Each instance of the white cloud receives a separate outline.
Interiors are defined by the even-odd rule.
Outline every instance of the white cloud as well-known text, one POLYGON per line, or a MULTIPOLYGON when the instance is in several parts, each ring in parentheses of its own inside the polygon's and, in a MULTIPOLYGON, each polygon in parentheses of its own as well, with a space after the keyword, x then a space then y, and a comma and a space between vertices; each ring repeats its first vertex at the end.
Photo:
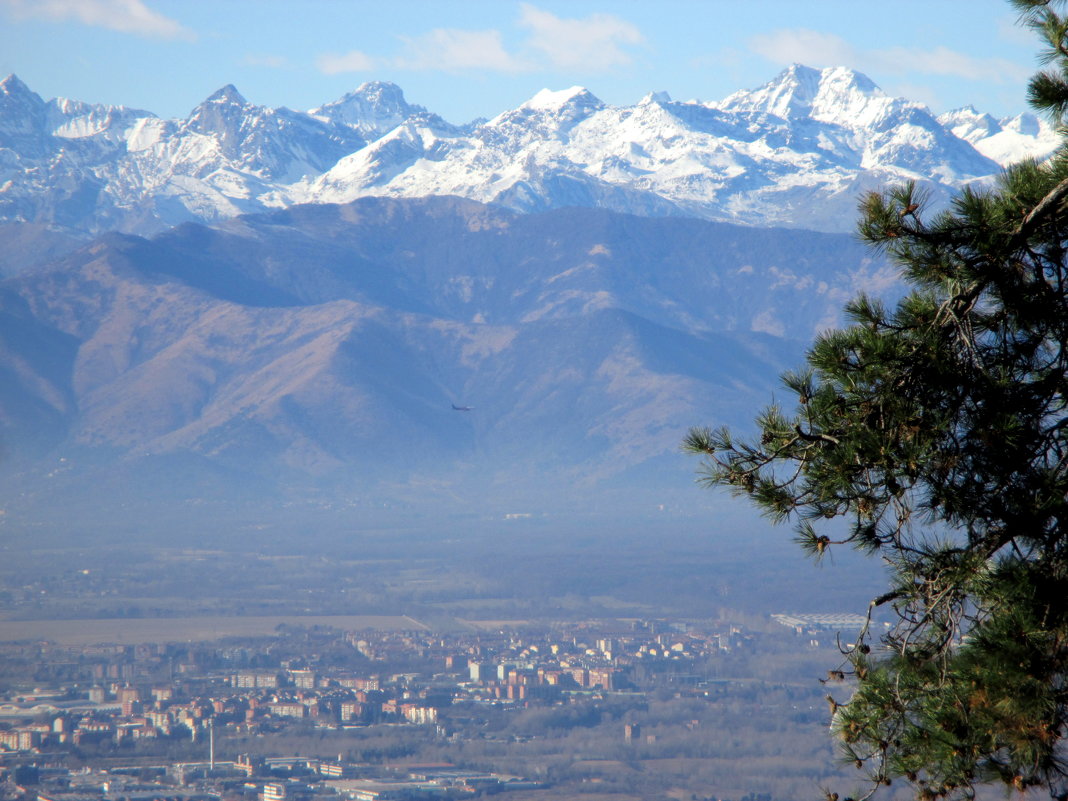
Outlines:
POLYGON ((1025 25, 1021 25, 1014 15, 1007 15, 997 19, 997 35, 1000 40, 1016 45, 1032 48, 1038 43, 1037 33, 1025 25))
POLYGON ((142 0, 0 0, 0 5, 6 6, 15 17, 24 19, 35 18, 59 21, 73 20, 89 26, 105 28, 134 35, 172 39, 196 40, 195 33, 174 20, 148 8, 142 0))
POLYGON ((901 47, 873 50, 859 49, 837 35, 805 29, 781 29, 751 38, 749 44, 753 51, 775 63, 786 64, 797 62, 816 67, 844 65, 864 71, 869 70, 894 75, 939 75, 998 84, 1016 82, 1026 78, 1030 71, 1020 64, 999 58, 980 59, 942 46, 929 50, 910 47, 901 47))
POLYGON ((919 83, 907 81, 899 81, 881 87, 891 96, 907 98, 912 101, 922 103, 931 109, 939 109, 943 107, 942 100, 936 92, 929 86, 919 83))
POLYGON ((636 26, 612 14, 596 13, 582 19, 564 19, 524 2, 517 24, 525 33, 521 46, 511 49, 506 46, 502 31, 495 29, 478 30, 438 28, 421 35, 399 37, 403 45, 400 54, 375 58, 356 50, 345 55, 323 54, 317 59, 318 69, 327 74, 368 70, 384 64, 399 69, 453 72, 474 71, 517 73, 549 69, 601 71, 631 63, 633 59, 625 47, 644 43, 644 38, 636 26))
POLYGON ((936 75, 944 75, 990 83, 1008 83, 1026 79, 1031 72, 1026 67, 1002 58, 979 59, 941 46, 929 51, 914 48, 899 47, 875 52, 875 56, 879 58, 881 69, 888 70, 895 64, 899 71, 936 75))
POLYGON ((266 54, 249 54, 244 55, 243 62, 246 66, 263 67, 275 69, 282 69, 290 66, 290 62, 286 57, 282 56, 266 54))
POLYGON ((507 52, 502 41, 501 33, 495 29, 478 31, 440 28, 418 37, 402 37, 406 51, 392 63, 398 68, 417 70, 438 70, 450 72, 469 70, 485 70, 499 72, 521 72, 529 70, 531 66, 507 52))
POLYGON ((373 70, 376 66, 376 61, 370 56, 360 51, 353 51, 343 54, 325 53, 318 56, 316 62, 318 69, 326 75, 333 75, 342 73, 368 71, 373 70))
POLYGON ((839 36, 806 29, 780 29, 770 33, 758 35, 749 40, 749 45, 753 51, 773 62, 783 64, 799 63, 816 67, 844 65, 852 66, 857 62, 858 50, 839 36))
POLYGON ((644 43, 644 37, 635 25, 611 14, 595 13, 583 19, 564 19, 525 3, 521 7, 520 25, 531 32, 526 45, 546 56, 553 68, 602 71, 631 63, 633 59, 624 46, 644 43))

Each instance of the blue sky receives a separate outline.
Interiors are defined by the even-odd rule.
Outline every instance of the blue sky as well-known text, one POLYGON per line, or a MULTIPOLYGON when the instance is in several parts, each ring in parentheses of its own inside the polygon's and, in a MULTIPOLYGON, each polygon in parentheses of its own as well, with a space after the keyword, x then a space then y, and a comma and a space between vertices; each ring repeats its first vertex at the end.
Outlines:
POLYGON ((304 110, 335 99, 369 79, 393 80, 403 88, 407 98, 459 123, 514 107, 541 89, 584 85, 608 104, 633 104, 649 91, 667 90, 676 99, 718 100, 737 89, 759 87, 792 61, 818 66, 846 65, 865 73, 888 92, 924 102, 938 112, 968 104, 1002 117, 1025 111, 1024 85, 1036 66, 1033 34, 1014 25, 1015 15, 1004 0, 896 0, 892 3, 863 0, 530 0, 123 0, 0 0, 0 74, 15 73, 44 98, 58 96, 144 108, 166 117, 182 116, 219 87, 232 82, 251 102, 304 110))

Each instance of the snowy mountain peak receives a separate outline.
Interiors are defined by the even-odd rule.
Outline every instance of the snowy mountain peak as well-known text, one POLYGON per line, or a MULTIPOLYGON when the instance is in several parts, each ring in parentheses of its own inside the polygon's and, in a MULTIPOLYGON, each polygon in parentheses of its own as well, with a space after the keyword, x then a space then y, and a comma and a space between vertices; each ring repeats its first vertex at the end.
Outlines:
POLYGON ((854 91, 870 95, 885 96, 883 92, 868 76, 846 67, 839 66, 824 69, 820 71, 819 85, 821 92, 837 89, 842 90, 854 91))
POLYGON ((796 102, 810 102, 818 95, 823 75, 822 71, 794 62, 765 86, 780 96, 785 96, 796 102))
POLYGON ((208 97, 201 105, 211 104, 216 105, 224 105, 247 106, 249 104, 245 97, 239 92, 233 84, 227 84, 208 97))
POLYGON ((574 86, 568 89, 556 90, 542 89, 531 98, 516 108, 502 113, 477 129, 476 134, 485 141, 493 141, 513 152, 517 152, 524 147, 552 141, 567 141, 571 130, 600 111, 606 108, 603 102, 582 86, 574 86))
POLYGON ((0 220, 56 220, 61 212, 71 227, 149 232, 188 219, 212 220, 299 203, 345 202, 367 195, 406 197, 453 195, 525 211, 573 206, 595 206, 644 215, 684 215, 731 221, 835 230, 851 226, 858 193, 894 180, 919 180, 939 204, 967 182, 998 174, 1000 167, 1024 157, 1045 158, 1062 140, 1050 126, 1029 115, 1000 121, 967 108, 938 119, 922 104, 887 96, 866 77, 846 68, 816 69, 794 64, 761 88, 736 93, 720 103, 672 102, 668 93, 653 92, 635 105, 608 106, 582 86, 543 91, 489 121, 454 127, 420 106, 410 105, 397 85, 376 80, 308 113, 251 104, 231 85, 223 86, 183 120, 162 120, 137 110, 58 99, 45 103, 12 75, 0 84, 0 149, 7 183, 0 195, 0 220))
POLYGON ((1001 132, 1002 125, 991 115, 978 112, 972 105, 967 105, 938 116, 938 121, 960 138, 973 144, 1001 132))
POLYGON ((807 117, 824 120, 847 119, 873 104, 883 105, 888 99, 875 83, 865 75, 844 67, 834 67, 820 70, 794 63, 768 83, 758 89, 734 93, 715 106, 725 111, 769 113, 787 120, 794 120, 807 117))
POLYGON ((7 135, 21 138, 28 137, 37 138, 40 134, 44 116, 44 102, 41 98, 12 73, 0 83, 0 147, 4 146, 3 136, 7 135))
POLYGON ((642 98, 638 105, 643 106, 653 104, 657 104, 661 105, 671 103, 672 99, 669 93, 665 91, 651 91, 642 98))
POLYGON ((366 81, 345 97, 349 98, 360 97, 366 102, 380 108, 392 108, 402 110, 406 113, 425 110, 419 106, 413 106, 407 102, 402 89, 391 81, 366 81))
POLYGON ((401 88, 393 83, 385 81, 364 82, 355 90, 332 102, 309 111, 309 115, 326 122, 331 122, 353 128, 368 139, 374 139, 390 131, 414 115, 426 113, 426 109, 421 106, 407 103, 401 88))
POLYGON ((13 73, 11 73, 0 82, 0 94, 7 96, 14 95, 21 95, 37 97, 40 99, 34 92, 13 73))
POLYGON ((604 103, 582 86, 573 86, 568 89, 555 91, 547 89, 542 89, 531 98, 520 106, 521 109, 529 109, 541 111, 557 111, 566 108, 572 108, 592 111, 603 107, 604 103))
POLYGON ((20 109, 41 109, 44 104, 42 98, 30 89, 15 74, 9 74, 0 84, 0 116, 12 122, 19 122, 10 118, 18 114, 20 109))
POLYGON ((1062 139, 1055 129, 1032 114, 1028 113, 998 120, 988 114, 978 112, 973 106, 968 105, 940 115, 937 121, 959 138, 969 142, 979 152, 1003 166, 1007 166, 1024 158, 1044 159, 1054 152, 1062 143, 1062 139))
POLYGON ((47 127, 52 136, 67 140, 100 137, 114 144, 128 140, 133 129, 149 120, 154 120, 155 116, 149 112, 120 106, 100 105, 64 98, 54 98, 46 103, 47 127))
POLYGON ((1039 136, 1042 131, 1042 125, 1039 119, 1035 115, 1028 113, 1024 113, 1001 121, 1003 129, 1027 136, 1039 136))
POLYGON ((248 127, 250 116, 261 109, 249 103, 232 84, 228 84, 214 93, 193 109, 185 123, 185 129, 201 134, 222 136, 232 154, 236 155, 236 148, 239 144, 237 136, 240 129, 248 127))

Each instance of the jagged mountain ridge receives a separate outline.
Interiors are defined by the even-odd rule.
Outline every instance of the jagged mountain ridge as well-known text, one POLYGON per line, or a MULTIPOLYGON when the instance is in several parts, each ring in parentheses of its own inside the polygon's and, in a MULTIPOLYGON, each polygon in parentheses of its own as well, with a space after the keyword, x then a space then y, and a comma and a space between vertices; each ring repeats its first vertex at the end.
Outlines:
POLYGON ((1000 122, 963 110, 936 118, 924 105, 886 96, 867 77, 843 68, 815 70, 794 64, 762 88, 736 93, 720 102, 674 102, 664 93, 652 93, 633 106, 607 106, 584 88, 541 92, 529 101, 490 120, 458 127, 407 101, 396 85, 375 81, 307 113, 252 105, 231 85, 219 90, 182 120, 164 120, 142 111, 59 99, 44 101, 12 75, 0 83, 0 221, 44 224, 83 236, 112 229, 146 235, 185 221, 214 222, 241 214, 303 203, 345 202, 367 195, 406 197, 456 195, 525 212, 572 206, 600 207, 639 215, 669 215, 835 231, 850 230, 859 192, 892 181, 915 179, 928 186, 935 203, 968 181, 982 180, 1021 156, 1045 156, 1058 144, 1056 135, 1030 115, 1000 122))
POLYGON ((162 120, 147 112, 58 100, 44 101, 12 75, 0 84, 0 216, 7 221, 45 222, 75 232, 158 230, 168 225, 194 219, 210 221, 264 208, 263 198, 281 184, 328 168, 344 155, 367 144, 354 128, 285 109, 273 109, 250 104, 231 86, 224 87, 196 107, 185 120, 162 120))
POLYGON ((1010 164, 1018 160, 1021 153, 1039 158, 1055 149, 1061 142, 1061 137, 1056 130, 1041 124, 1038 118, 1030 114, 1021 114, 1014 117, 998 120, 988 114, 980 113, 971 105, 939 116, 939 121, 957 136, 972 144, 982 154, 1004 165, 1010 164))
POLYGON ((893 293, 895 277, 847 236, 780 229, 762 230, 690 219, 623 216, 602 210, 572 209, 526 215, 465 200, 364 198, 349 205, 308 205, 231 220, 213 229, 189 223, 149 239, 113 232, 51 264, 29 270, 0 284, 0 438, 5 454, 2 506, 13 516, 66 509, 90 515, 96 483, 120 481, 127 507, 161 495, 193 504, 229 486, 228 498, 325 498, 329 502, 508 503, 518 498, 594 504, 610 486, 637 500, 690 483, 676 449, 684 431, 695 422, 745 424, 814 331, 835 322, 843 299, 863 290, 893 293))

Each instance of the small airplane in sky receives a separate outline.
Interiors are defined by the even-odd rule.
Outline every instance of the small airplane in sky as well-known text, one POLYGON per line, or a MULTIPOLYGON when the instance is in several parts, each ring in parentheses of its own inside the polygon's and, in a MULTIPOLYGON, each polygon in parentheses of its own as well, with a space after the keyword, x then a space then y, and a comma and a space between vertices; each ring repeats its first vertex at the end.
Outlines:
POLYGON ((456 411, 468 412, 473 410, 474 407, 464 405, 460 405, 452 404, 452 409, 456 411))

